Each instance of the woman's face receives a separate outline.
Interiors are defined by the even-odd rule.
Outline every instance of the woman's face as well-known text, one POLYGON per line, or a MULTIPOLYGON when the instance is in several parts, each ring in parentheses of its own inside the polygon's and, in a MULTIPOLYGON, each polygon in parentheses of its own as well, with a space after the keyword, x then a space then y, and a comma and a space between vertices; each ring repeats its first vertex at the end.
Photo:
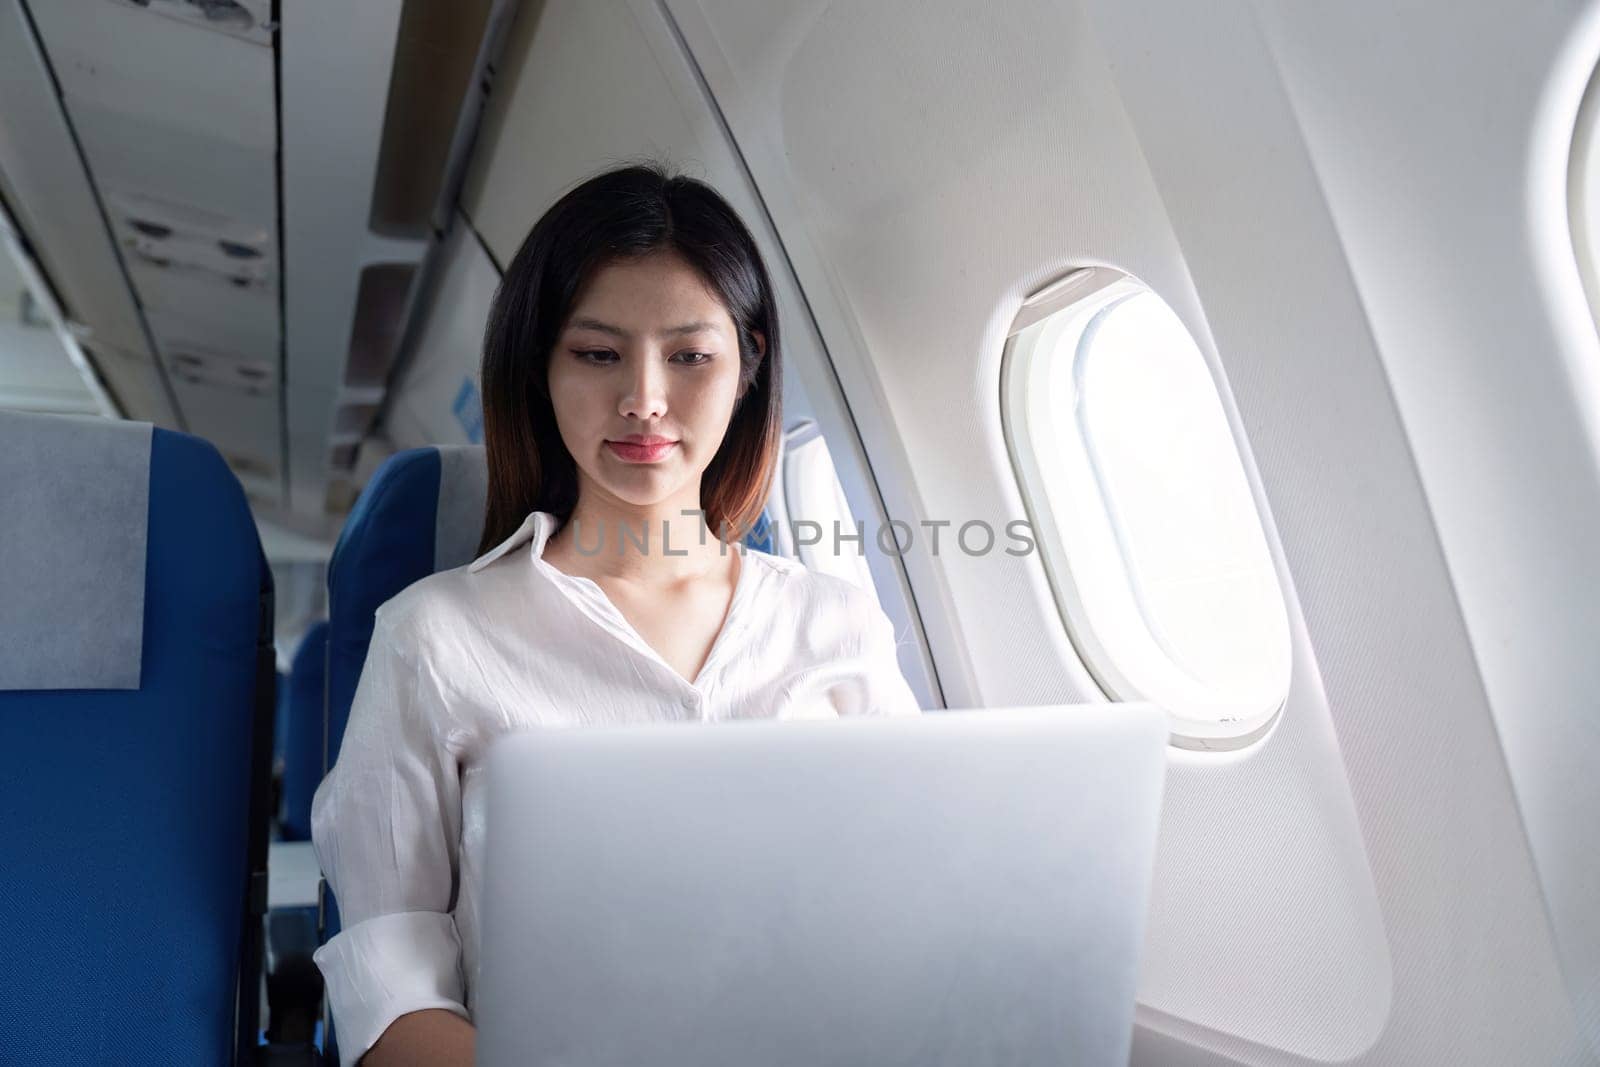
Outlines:
POLYGON ((615 497, 616 501, 641 507, 679 500, 681 507, 698 508, 701 476, 723 441, 739 391, 739 355, 734 324, 726 309, 693 268, 672 252, 615 261, 602 267, 578 296, 550 355, 548 384, 561 438, 576 462, 581 493, 615 497), (627 447, 630 439, 639 436, 664 439, 665 445, 627 447))

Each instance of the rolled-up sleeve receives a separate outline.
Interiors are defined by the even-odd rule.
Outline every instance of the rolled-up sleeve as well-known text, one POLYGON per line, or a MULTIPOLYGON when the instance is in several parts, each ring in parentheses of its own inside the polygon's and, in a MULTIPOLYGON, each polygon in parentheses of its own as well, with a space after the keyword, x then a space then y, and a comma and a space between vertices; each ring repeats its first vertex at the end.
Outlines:
POLYGON ((468 1019, 459 940, 452 912, 457 883, 461 812, 459 767, 443 742, 445 706, 415 641, 380 608, 336 764, 315 793, 312 811, 313 844, 324 875, 338 903, 343 930, 313 955, 323 974, 344 1067, 355 1064, 399 1016, 422 1009, 442 1007, 468 1019))
POLYGON ((851 684, 836 687, 832 696, 839 715, 920 715, 922 710, 900 667, 894 624, 873 597, 863 594, 851 596, 849 609, 857 621, 858 649, 851 684))

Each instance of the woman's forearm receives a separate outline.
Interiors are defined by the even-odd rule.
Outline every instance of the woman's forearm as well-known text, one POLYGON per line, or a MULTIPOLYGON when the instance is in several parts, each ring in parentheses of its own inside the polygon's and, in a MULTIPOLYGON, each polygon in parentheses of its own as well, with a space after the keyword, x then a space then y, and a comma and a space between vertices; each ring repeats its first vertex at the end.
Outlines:
POLYGON ((473 1067, 475 1045, 475 1027, 455 1013, 444 1009, 426 1009, 401 1016, 385 1030, 379 1039, 360 1061, 361 1067, 473 1067))

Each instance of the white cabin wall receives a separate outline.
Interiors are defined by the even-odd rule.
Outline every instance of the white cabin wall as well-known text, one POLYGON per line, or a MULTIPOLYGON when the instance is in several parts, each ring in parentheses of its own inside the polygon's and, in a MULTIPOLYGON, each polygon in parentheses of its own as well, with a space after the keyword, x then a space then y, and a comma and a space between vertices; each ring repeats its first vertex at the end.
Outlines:
POLYGON ((1483 4, 1451 7, 1448 19, 1429 9, 1368 3, 1296 10, 1263 4, 1262 20, 1339 230, 1402 414, 1454 581, 1537 864, 1575 1010, 1594 1051, 1600 1052, 1600 781, 1593 768, 1600 753, 1600 659, 1594 644, 1600 629, 1600 348, 1574 260, 1567 208, 1568 160, 1579 101, 1600 56, 1600 9, 1593 3, 1540 4, 1514 11, 1483 4))
MULTIPOLYGON (((1010 5, 1005 19, 980 18, 959 7, 789 5, 780 10, 688 0, 671 6, 723 106, 818 314, 836 362, 854 366, 853 404, 883 396, 888 417, 880 435, 904 440, 921 509, 911 519, 1005 519, 1024 515, 1001 433, 998 365, 1008 326, 1025 295, 1076 266, 1105 262, 1140 277, 1175 306, 1207 350, 1211 345, 1182 253, 1098 43, 1081 11, 1057 4, 1010 5)), ((1245 757, 1176 758, 1169 781, 1141 994, 1141 1019, 1179 1018, 1296 1054, 1336 1059, 1358 1055, 1380 1034, 1389 1008, 1389 966, 1381 920, 1347 782, 1309 646, 1301 636, 1291 700, 1273 737, 1245 757)), ((934 561, 951 595, 947 625, 958 629, 977 678, 969 702, 992 706, 1100 698, 1064 631, 1039 558, 944 553, 934 561)))
POLYGON ((464 382, 478 395, 483 332, 500 273, 465 219, 458 216, 436 253, 440 260, 412 356, 394 391, 384 426, 391 444, 402 449, 431 444, 474 444, 469 428, 472 424, 471 401, 461 403, 464 382))
MULTIPOLYGON (((1096 0, 1090 6, 1181 240, 1255 451, 1318 655, 1382 904, 1395 980, 1391 1017, 1378 1041, 1360 1062, 1587 1063, 1567 1003, 1504 759, 1426 498, 1333 214, 1254 12, 1244 4, 1138 11, 1096 0)), ((1265 1049, 1175 1025, 1170 1031, 1248 1062, 1271 1062, 1265 1049)))
MULTIPOLYGON (((994 408, 970 400, 995 395, 991 368, 1019 296, 1070 266, 1105 261, 1142 277, 1178 309, 1231 386, 1305 621, 1293 695, 1275 735, 1239 761, 1181 758, 1172 771, 1142 996, 1139 1062, 1162 1063, 1175 1041, 1240 1062, 1588 1062, 1563 987, 1503 754, 1417 468, 1330 203, 1253 11, 1245 5, 1009 5, 1003 20, 927 6, 757 5, 676 0, 669 4, 722 106, 800 275, 836 364, 860 361, 859 380, 840 370, 853 401, 882 396, 931 515, 1015 506, 994 408)), ((1090 696, 1036 568, 954 556, 941 566, 986 704, 1090 696)), ((1366 8, 1342 17, 1366 27, 1381 13, 1366 8)), ((1372 92, 1405 85, 1392 69, 1372 92)))

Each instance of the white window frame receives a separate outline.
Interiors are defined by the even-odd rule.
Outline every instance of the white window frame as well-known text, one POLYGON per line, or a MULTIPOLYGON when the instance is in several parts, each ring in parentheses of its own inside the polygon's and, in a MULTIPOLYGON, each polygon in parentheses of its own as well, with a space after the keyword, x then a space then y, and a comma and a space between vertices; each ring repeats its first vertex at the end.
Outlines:
MULTIPOLYGON (((1050 408, 1049 390, 1038 390, 1035 358, 1048 359, 1065 348, 1074 354, 1050 370, 1078 375, 1077 350, 1094 317, 1123 300, 1152 290, 1132 277, 1107 267, 1090 267, 1074 271, 1026 300, 1013 324, 1002 356, 1001 383, 1002 428, 1020 489, 1068 639, 1098 686, 1111 701, 1152 701, 1168 709, 1174 746, 1204 750, 1232 750, 1246 747, 1269 733, 1287 701, 1288 682, 1281 698, 1267 706, 1252 708, 1187 705, 1164 697, 1183 688, 1176 659, 1159 649, 1159 628, 1143 617, 1145 607, 1131 585, 1126 563, 1120 575, 1108 576, 1100 567, 1073 567, 1074 554, 1091 561, 1125 558, 1125 539, 1118 536, 1090 444, 1082 436, 1078 417, 1062 418, 1050 408), (1099 508, 1072 508, 1060 516, 1050 502, 1084 494, 1083 485, 1093 485, 1099 508), (1101 629, 1114 629, 1122 642, 1114 655, 1102 638, 1101 629), (1036 448, 1049 448, 1056 461, 1049 472, 1038 462, 1036 448), (1117 582, 1128 589, 1121 599, 1104 591, 1117 582), (1125 671, 1119 664, 1138 663, 1138 671, 1125 671), (1129 675, 1136 673, 1148 684, 1136 685, 1129 675)), ((1282 576, 1275 573, 1285 636, 1290 632, 1282 576)), ((1260 507, 1253 507, 1265 539, 1268 531, 1260 507)), ((1246 450, 1230 426, 1230 435, 1242 458, 1246 450)), ((1207 373, 1224 397, 1208 360, 1207 373)), ((1292 677, 1292 639, 1287 650, 1292 677)))
POLYGON ((1600 213, 1595 210, 1600 201, 1600 136, 1600 69, 1590 77, 1580 104, 1574 127, 1568 170, 1568 212, 1575 259, 1596 328, 1600 331, 1600 263, 1596 260, 1600 249, 1600 213))

